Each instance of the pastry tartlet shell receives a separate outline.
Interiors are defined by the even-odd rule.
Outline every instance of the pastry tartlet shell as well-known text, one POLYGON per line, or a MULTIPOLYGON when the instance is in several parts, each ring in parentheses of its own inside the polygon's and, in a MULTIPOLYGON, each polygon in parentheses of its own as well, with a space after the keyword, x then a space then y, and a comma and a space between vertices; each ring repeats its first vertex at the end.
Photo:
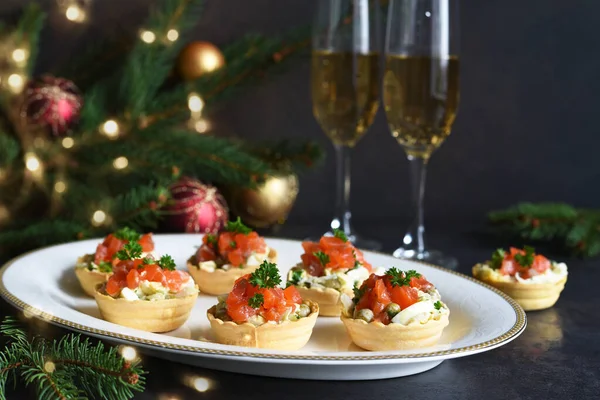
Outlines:
POLYGON ((329 317, 341 316, 342 306, 340 300, 341 293, 345 293, 352 298, 354 293, 346 291, 341 292, 332 288, 308 288, 301 286, 295 286, 297 290, 303 299, 312 301, 318 304, 319 308, 319 315, 329 317))
MULTIPOLYGON (((225 270, 217 268, 212 272, 205 271, 195 264, 196 259, 193 255, 187 262, 187 266, 190 274, 198 286, 201 292, 210 295, 219 295, 229 293, 233 288, 235 281, 239 278, 247 274, 254 272, 260 266, 253 266, 251 267, 245 266, 241 268, 232 268, 225 270)), ((271 248, 267 257, 270 262, 276 262, 277 258, 277 251, 271 248)))
POLYGON ((421 348, 433 346, 437 344, 445 327, 449 324, 449 312, 441 315, 439 319, 431 319, 426 324, 421 324, 417 322, 406 325, 392 323, 385 325, 380 322, 372 322, 368 323, 361 319, 354 319, 343 315, 340 317, 345 326, 348 333, 354 343, 365 350, 376 351, 405 350, 421 348))
POLYGON ((136 300, 132 301, 120 298, 116 299, 100 292, 103 285, 98 285, 94 293, 94 296, 102 316, 107 321, 128 327, 155 333, 168 332, 176 329, 183 325, 189 317, 191 311, 195 305, 198 294, 197 292, 191 295, 185 297, 153 301, 143 300, 136 300))
POLYGON ((500 281, 489 279, 481 279, 473 272, 473 276, 477 279, 500 290, 512 298, 526 311, 542 310, 552 307, 557 301, 567 281, 567 276, 555 283, 540 283, 524 284, 517 281, 511 282, 500 281))
MULTIPOLYGON (((95 297, 96 286, 99 284, 104 283, 112 276, 112 272, 102 272, 94 270, 90 270, 84 267, 75 267, 75 274, 79 282, 81 287, 86 294, 91 297, 95 297)), ((81 257, 78 261, 78 264, 83 261, 81 257)))
POLYGON ((238 324, 232 321, 224 321, 215 317, 214 314, 216 306, 211 307, 207 312, 207 316, 214 334, 218 343, 230 345, 268 349, 281 350, 297 350, 303 347, 309 340, 311 335, 319 313, 319 305, 307 299, 305 302, 310 307, 311 313, 306 317, 301 318, 296 321, 291 321, 287 320, 279 324, 265 323, 259 326, 248 323, 238 324))

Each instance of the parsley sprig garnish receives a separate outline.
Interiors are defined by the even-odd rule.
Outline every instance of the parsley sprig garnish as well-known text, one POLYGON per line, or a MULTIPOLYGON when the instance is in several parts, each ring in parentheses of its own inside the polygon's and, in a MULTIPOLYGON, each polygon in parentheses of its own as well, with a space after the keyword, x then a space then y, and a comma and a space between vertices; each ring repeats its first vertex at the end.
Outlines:
POLYGON ((495 251, 492 255, 490 262, 490 268, 494 269, 498 269, 501 267, 502 263, 504 260, 506 253, 503 249, 499 248, 495 250, 495 251))
POLYGON ((145 265, 156 264, 156 260, 152 257, 150 256, 148 256, 143 259, 143 265, 145 265))
POLYGON ((104 261, 100 261, 100 262, 98 265, 98 270, 101 272, 106 272, 104 273, 112 272, 112 265, 110 262, 104 261))
POLYGON ((362 264, 360 262, 357 257, 356 251, 354 250, 352 250, 353 256, 355 260, 353 269, 359 268, 362 264))
POLYGON ((117 239, 126 241, 130 242, 134 242, 140 240, 141 236, 138 232, 129 227, 125 227, 117 231, 113 234, 117 239))
POLYGON ((263 294, 259 293, 257 293, 248 300, 248 305, 253 308, 258 308, 262 306, 264 302, 264 298, 263 294))
POLYGON ((123 246, 123 248, 116 253, 116 257, 120 260, 134 260, 140 258, 143 252, 142 247, 140 244, 134 241, 131 241, 123 246))
POLYGON ((230 232, 245 234, 247 235, 248 234, 252 232, 252 229, 243 224, 240 218, 241 217, 237 217, 236 221, 228 221, 226 226, 226 230, 230 232))
POLYGON ((390 283, 394 286, 409 286, 412 278, 421 278, 421 274, 418 273, 414 270, 409 270, 405 272, 398 269, 392 266, 386 273, 386 275, 390 276, 390 283))
POLYGON ((333 229, 333 231, 334 237, 335 237, 342 240, 342 241, 347 242, 348 240, 348 238, 346 234, 342 230, 338 229, 333 229))
POLYGON ((434 306, 436 310, 440 310, 441 309, 443 305, 442 306, 441 300, 440 302, 439 300, 434 303, 434 306))
POLYGON ((363 285, 359 287, 357 282, 356 281, 353 288, 354 298, 353 296, 353 301, 355 305, 359 302, 360 299, 366 291, 367 290, 367 286, 363 284, 363 285))
POLYGON ((253 285, 262 288, 273 288, 281 283, 281 278, 279 272, 275 263, 272 263, 267 260, 265 260, 256 271, 253 272, 250 276, 249 282, 253 285))
POLYGON ((210 245, 216 246, 218 244, 218 240, 216 235, 212 234, 207 234, 206 236, 207 240, 207 244, 210 245))
POLYGON ((525 254, 516 254, 514 257, 515 261, 522 267, 526 268, 530 268, 533 265, 535 253, 535 249, 533 247, 529 246, 525 246, 523 250, 524 250, 525 254))
POLYGON ((303 274, 303 271, 298 269, 299 270, 294 270, 292 273, 292 278, 287 281, 286 286, 287 287, 294 285, 298 285, 299 284, 303 274))
POLYGON ((176 265, 174 261, 170 255, 164 255, 158 260, 157 264, 163 269, 172 271, 176 269, 176 265))
POLYGON ((322 266, 324 266, 330 262, 330 260, 329 256, 325 253, 321 251, 319 251, 312 254, 316 257, 317 257, 322 266))

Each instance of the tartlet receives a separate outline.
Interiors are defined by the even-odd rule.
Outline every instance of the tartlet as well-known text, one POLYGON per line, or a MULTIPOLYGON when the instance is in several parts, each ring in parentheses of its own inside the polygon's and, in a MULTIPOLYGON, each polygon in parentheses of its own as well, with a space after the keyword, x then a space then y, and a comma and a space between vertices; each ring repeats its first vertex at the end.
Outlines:
POLYGON ((142 247, 143 252, 150 253, 154 251, 154 244, 151 232, 143 235, 142 235, 129 228, 123 228, 105 237, 103 241, 99 243, 94 254, 87 254, 78 258, 75 267, 75 274, 84 292, 89 296, 94 297, 96 289, 98 285, 107 281, 113 273, 113 266, 119 261, 116 257, 116 253, 122 249, 124 245, 130 241, 137 241, 142 247))
POLYGON ((277 286, 281 281, 276 265, 265 261, 256 271, 239 278, 229 294, 219 296, 219 303, 207 310, 207 316, 217 342, 223 344, 269 349, 286 350, 297 350, 303 347, 310 338, 319 313, 319 306, 310 300, 304 301, 293 285, 284 289, 277 286))
POLYGON ((203 238, 203 243, 194 255, 188 259, 187 268, 197 284, 201 292, 212 295, 219 295, 229 293, 237 279, 256 270, 263 261, 276 262, 277 256, 275 249, 269 248, 262 237, 244 225, 239 218, 234 222, 228 222, 225 230, 216 235, 207 234, 203 238))
POLYGON ((341 315, 340 298, 341 294, 345 294, 349 297, 353 297, 353 288, 361 284, 373 271, 380 275, 385 271, 381 268, 374 270, 369 263, 365 261, 362 252, 353 246, 342 231, 336 229, 333 236, 324 236, 317 242, 306 241, 302 243, 304 253, 301 257, 301 261, 288 272, 287 279, 287 285, 294 285, 303 298, 316 302, 319 306, 321 316, 337 316, 341 315))
MULTIPOLYGON (((102 316, 107 321, 128 327, 156 333, 172 331, 183 325, 188 318, 198 296, 198 289, 193 280, 186 271, 175 270, 175 264, 170 256, 166 255, 162 256, 160 260, 155 260, 151 257, 139 258, 141 251, 136 254, 129 253, 131 259, 123 259, 115 265, 113 274, 106 283, 98 284, 94 296, 102 316)), ((125 251, 133 246, 128 244, 124 247, 125 251)))
POLYGON ((523 249, 511 248, 507 252, 500 248, 494 252, 490 260, 475 265, 472 269, 473 276, 477 279, 499 289, 517 301, 525 311, 542 310, 553 306, 557 301, 567 281, 568 271, 566 264, 549 260, 541 254, 536 254, 533 248, 527 246, 523 249))
POLYGON ((441 300, 441 296, 435 287, 422 276, 413 270, 404 272, 391 267, 383 276, 372 274, 356 291, 353 300, 344 294, 341 298, 343 312, 340 318, 353 342, 361 348, 372 351, 405 350, 432 346, 438 343, 444 329, 449 323, 450 310, 441 300))

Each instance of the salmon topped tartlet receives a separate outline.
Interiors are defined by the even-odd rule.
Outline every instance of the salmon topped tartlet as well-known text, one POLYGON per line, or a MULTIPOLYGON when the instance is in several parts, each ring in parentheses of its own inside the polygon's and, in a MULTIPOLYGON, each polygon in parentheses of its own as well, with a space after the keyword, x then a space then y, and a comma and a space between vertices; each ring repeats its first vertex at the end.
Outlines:
POLYGON ((443 330, 449 323, 449 308, 442 301, 438 290, 425 277, 413 270, 403 271, 391 267, 383 276, 372 274, 360 287, 355 289, 355 294, 353 299, 343 294, 341 300, 343 304, 343 312, 341 318, 352 340, 358 346, 370 351, 402 350, 433 346, 439 341, 443 330))
POLYGON ((116 255, 127 243, 135 242, 141 245, 143 256, 153 253, 155 247, 151 233, 141 234, 130 228, 126 227, 106 236, 102 242, 98 244, 95 253, 82 256, 78 258, 75 267, 75 273, 84 292, 93 298, 96 286, 100 283, 106 282, 113 273, 113 267, 120 261, 116 255))
POLYGON ((301 256, 301 261, 288 272, 287 281, 287 286, 294 286, 304 298, 312 300, 319 304, 321 316, 339 316, 341 312, 340 303, 340 295, 344 293, 349 296, 353 297, 353 288, 361 285, 364 280, 368 278, 371 273, 382 274, 385 270, 381 268, 374 268, 365 260, 361 251, 353 246, 344 233, 340 230, 334 230, 334 236, 324 236, 317 242, 304 241, 302 245, 304 252, 301 256))
POLYGON ((567 281, 568 271, 566 264, 552 261, 540 254, 536 254, 534 248, 526 246, 522 249, 512 247, 507 251, 498 248, 492 255, 491 259, 483 263, 476 264, 472 270, 474 277, 502 291, 510 296, 520 304, 524 310, 529 311, 545 309, 553 306, 558 299, 567 281))
POLYGON ((279 286, 281 279, 276 265, 265 260, 258 269, 237 279, 231 292, 218 298, 218 304, 210 308, 207 313, 214 335, 219 343, 249 347, 289 350, 295 350, 304 346, 309 340, 320 309, 316 303, 304 299, 292 285, 284 289, 279 286))
POLYGON ((112 276, 104 283, 97 285, 95 292, 95 299, 104 319, 117 324, 150 332, 164 332, 171 331, 181 326, 188 318, 198 296, 198 289, 190 275, 186 271, 177 270, 173 259, 168 255, 163 255, 158 261, 151 256, 142 257, 142 248, 137 242, 129 242, 116 254, 119 261, 114 267, 112 276))
POLYGON ((276 261, 277 254, 275 250, 268 247, 264 239, 251 229, 243 224, 239 218, 235 221, 227 223, 225 230, 216 235, 206 234, 202 240, 202 244, 194 255, 188 261, 187 265, 190 273, 203 293, 214 295, 219 295, 229 292, 238 278, 254 271, 266 260, 272 262, 276 261))

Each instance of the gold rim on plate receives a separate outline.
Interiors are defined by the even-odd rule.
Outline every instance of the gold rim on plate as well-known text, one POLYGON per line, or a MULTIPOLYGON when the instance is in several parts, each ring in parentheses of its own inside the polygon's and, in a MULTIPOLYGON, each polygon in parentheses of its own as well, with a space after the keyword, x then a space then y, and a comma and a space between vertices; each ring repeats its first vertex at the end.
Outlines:
MULTIPOLYGON (((472 277, 431 264, 415 260, 408 260, 461 277, 490 290, 505 300, 512 308, 515 313, 516 320, 514 324, 507 332, 493 339, 473 345, 458 348, 420 353, 400 354, 390 354, 376 355, 366 351, 362 356, 308 355, 266 353, 256 353, 241 351, 224 350, 182 345, 153 340, 149 340, 137 337, 84 326, 55 316, 22 301, 8 291, 5 286, 2 278, 6 270, 18 260, 38 251, 63 245, 59 244, 40 248, 28 252, 16 257, 4 264, 0 271, 0 296, 15 307, 56 325, 74 329, 84 333, 88 333, 145 345, 200 354, 272 359, 293 360, 339 361, 422 359, 480 351, 491 347, 495 347, 509 341, 523 330, 526 325, 526 313, 517 302, 501 291, 472 277)), ((391 257, 391 255, 382 252, 370 251, 372 253, 391 257)), ((296 242, 291 239, 271 238, 278 240, 296 242)), ((198 346, 202 345, 203 341, 197 341, 198 346)))

